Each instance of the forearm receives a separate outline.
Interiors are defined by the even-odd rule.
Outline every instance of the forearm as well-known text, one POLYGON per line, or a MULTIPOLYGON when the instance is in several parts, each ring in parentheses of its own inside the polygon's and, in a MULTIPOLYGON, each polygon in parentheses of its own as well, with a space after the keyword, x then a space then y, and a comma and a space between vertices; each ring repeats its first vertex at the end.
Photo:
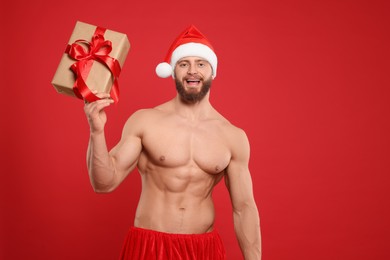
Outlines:
POLYGON ((108 192, 112 190, 116 183, 115 178, 115 169, 113 161, 109 153, 106 143, 104 132, 97 134, 90 133, 89 145, 87 152, 87 164, 90 180, 93 187, 96 192, 108 192))
POLYGON ((257 207, 254 205, 247 205, 241 209, 234 211, 234 222, 235 232, 242 252, 245 260, 261 260, 261 245, 260 222, 257 207))

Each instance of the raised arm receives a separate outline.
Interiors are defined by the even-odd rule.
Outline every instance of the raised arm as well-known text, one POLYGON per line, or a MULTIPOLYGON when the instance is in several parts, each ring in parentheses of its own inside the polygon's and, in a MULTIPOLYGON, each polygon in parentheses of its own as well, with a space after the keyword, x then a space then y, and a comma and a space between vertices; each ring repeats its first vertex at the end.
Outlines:
POLYGON ((234 224, 235 232, 242 252, 244 256, 245 260, 257 260, 261 259, 261 244, 260 223, 258 210, 254 199, 251 176, 248 167, 250 152, 248 140, 245 134, 242 130, 237 130, 240 132, 232 137, 232 156, 231 161, 227 169, 227 173, 225 179, 226 185, 229 191, 232 203, 233 210, 234 224))
POLYGON ((113 101, 107 98, 110 96, 106 94, 99 94, 103 99, 91 103, 87 103, 84 108, 90 127, 90 135, 89 144, 87 152, 87 164, 90 180, 93 188, 95 192, 102 193, 110 192, 114 190, 136 166, 142 147, 136 120, 134 116, 130 117, 124 128, 120 142, 109 152, 106 143, 104 128, 107 120, 104 108, 109 106, 113 101))

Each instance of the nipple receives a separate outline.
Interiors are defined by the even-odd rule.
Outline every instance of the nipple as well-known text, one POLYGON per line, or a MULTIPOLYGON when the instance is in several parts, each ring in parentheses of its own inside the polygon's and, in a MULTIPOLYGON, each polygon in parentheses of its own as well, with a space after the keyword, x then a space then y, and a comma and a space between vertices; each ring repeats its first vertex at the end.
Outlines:
POLYGON ((163 161, 165 161, 165 156, 160 156, 159 160, 162 162, 163 161))

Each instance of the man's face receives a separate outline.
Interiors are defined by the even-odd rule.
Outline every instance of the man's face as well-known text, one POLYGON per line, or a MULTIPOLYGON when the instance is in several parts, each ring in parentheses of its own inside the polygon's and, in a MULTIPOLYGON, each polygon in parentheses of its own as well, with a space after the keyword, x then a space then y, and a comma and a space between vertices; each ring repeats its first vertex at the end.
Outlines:
POLYGON ((211 86, 212 78, 212 68, 210 64, 205 60, 201 58, 197 57, 185 57, 180 60, 176 63, 175 70, 175 78, 176 88, 179 94, 183 101, 190 103, 195 103, 203 99, 209 91, 211 86))

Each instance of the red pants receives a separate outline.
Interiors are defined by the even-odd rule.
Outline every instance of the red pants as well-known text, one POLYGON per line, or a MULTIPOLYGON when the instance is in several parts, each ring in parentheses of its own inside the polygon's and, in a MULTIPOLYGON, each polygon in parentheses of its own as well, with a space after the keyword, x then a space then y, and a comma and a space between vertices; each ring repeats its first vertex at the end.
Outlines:
POLYGON ((216 231, 202 234, 173 234, 161 232, 134 227, 131 227, 124 243, 121 255, 120 260, 192 260, 218 260, 225 259, 225 251, 220 237, 216 231))

